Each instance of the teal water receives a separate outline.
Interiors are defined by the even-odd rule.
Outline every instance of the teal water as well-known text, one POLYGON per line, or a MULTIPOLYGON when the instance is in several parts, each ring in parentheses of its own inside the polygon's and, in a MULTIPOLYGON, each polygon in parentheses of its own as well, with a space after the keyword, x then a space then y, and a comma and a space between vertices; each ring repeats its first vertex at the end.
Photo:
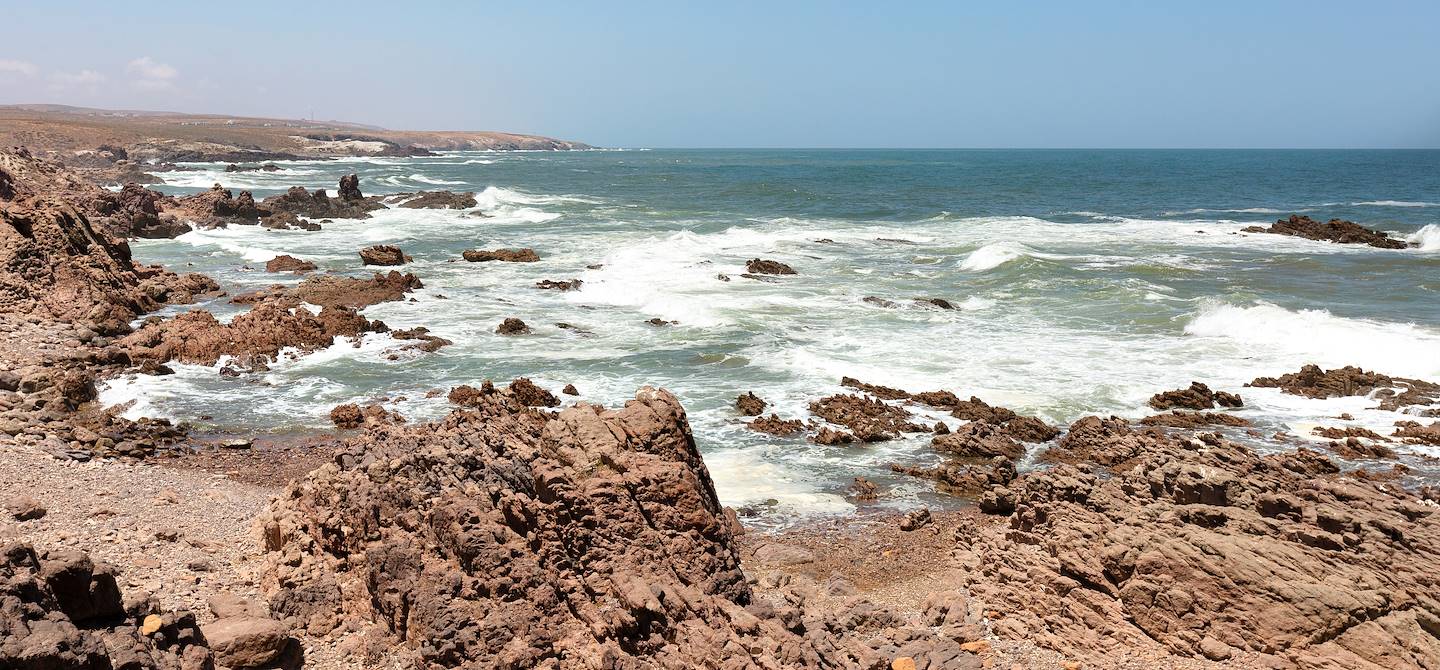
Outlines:
MULTIPOLYGON (((333 272, 364 274, 355 250, 373 243, 397 244, 416 259, 408 268, 427 283, 414 302, 381 304, 366 311, 394 327, 426 326, 457 344, 437 352, 386 359, 398 344, 383 335, 287 361, 251 379, 223 379, 213 369, 182 365, 175 376, 119 380, 104 391, 108 402, 136 401, 128 412, 191 420, 213 430, 295 431, 324 426, 334 404, 387 397, 406 416, 429 419, 447 411, 443 398, 424 400, 425 390, 526 375, 554 390, 573 382, 590 402, 620 403, 644 383, 668 387, 683 400, 722 497, 729 504, 762 504, 778 518, 851 509, 842 492, 853 476, 867 476, 893 489, 885 505, 934 500, 924 483, 887 476, 887 463, 934 463, 928 440, 917 438, 861 447, 827 447, 750 433, 730 407, 736 394, 753 390, 785 417, 807 417, 806 402, 837 391, 842 374, 912 390, 950 389, 1063 424, 1090 412, 1142 417, 1149 394, 1198 380, 1245 395, 1248 415, 1265 429, 1300 433, 1345 411, 1384 433, 1397 417, 1360 398, 1314 401, 1239 386, 1254 377, 1291 371, 1305 363, 1356 364, 1394 374, 1440 380, 1440 151, 1040 151, 658 150, 560 153, 455 153, 442 156, 283 163, 280 173, 224 173, 222 164, 165 176, 171 193, 195 192, 216 182, 263 197, 295 184, 332 189, 341 175, 356 171, 367 194, 444 188, 476 191, 486 219, 448 211, 389 210, 363 221, 336 220, 317 233, 238 227, 132 244, 138 259, 213 275, 234 293, 295 279, 263 272, 263 262, 281 252, 308 258, 333 272), (1419 248, 1393 252, 1238 232, 1291 213, 1345 218, 1414 239, 1419 248), (455 262, 464 248, 534 247, 544 260, 531 264, 455 262), (800 273, 771 283, 740 278, 746 258, 786 261, 800 273), (501 338, 492 329, 511 315, 536 329, 530 337, 501 338), (532 288, 541 279, 584 279, 582 291, 561 293, 532 288), (958 307, 947 311, 914 303, 914 297, 943 297, 958 307), (865 303, 866 295, 895 301, 894 310, 865 303), (644 323, 656 317, 680 324, 662 329, 644 323)), ((204 306, 226 315, 235 310, 222 302, 204 306)))

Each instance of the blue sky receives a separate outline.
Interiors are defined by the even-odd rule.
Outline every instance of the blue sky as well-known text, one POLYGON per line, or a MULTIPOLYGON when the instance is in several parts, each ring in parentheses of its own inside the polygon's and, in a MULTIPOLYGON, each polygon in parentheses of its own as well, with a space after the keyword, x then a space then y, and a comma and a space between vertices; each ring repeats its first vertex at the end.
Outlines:
POLYGON ((609 146, 974 147, 1440 147, 1440 2, 794 2, 540 2, 443 4, 422 2, 276 3, 20 3, 0 1, 0 103, 49 102, 108 107, 341 119, 399 128, 497 130, 537 133, 609 146))

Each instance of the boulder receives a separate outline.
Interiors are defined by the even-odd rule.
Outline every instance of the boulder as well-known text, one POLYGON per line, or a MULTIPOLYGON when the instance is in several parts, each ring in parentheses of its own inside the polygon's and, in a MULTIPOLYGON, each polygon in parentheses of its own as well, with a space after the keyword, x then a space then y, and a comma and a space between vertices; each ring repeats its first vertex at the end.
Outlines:
POLYGON ((462 255, 467 262, 484 262, 493 261, 516 262, 537 262, 541 259, 533 249, 524 248, 518 249, 472 250, 465 250, 462 255))
POLYGON ((502 335, 522 335, 531 333, 531 329, 521 319, 510 317, 505 319, 497 327, 495 332, 502 335))
POLYGON ((777 261, 756 258, 747 261, 746 266, 747 272, 755 274, 780 275, 792 275, 797 274, 795 270, 788 265, 777 261))
POLYGON ((1152 408, 1160 410, 1180 409, 1199 410, 1211 409, 1217 406, 1231 408, 1243 407, 1243 402, 1238 395, 1223 391, 1213 391, 1205 384, 1193 381, 1188 388, 1157 393, 1149 399, 1148 403, 1152 408))
POLYGON ((288 255, 280 255, 267 262, 265 268, 267 272, 277 273, 282 272, 288 272, 300 274, 314 270, 317 268, 316 264, 310 261, 301 259, 288 255))
POLYGON ((748 392, 737 397, 735 405, 740 414, 744 416, 758 416, 762 414, 767 406, 767 403, 752 392, 748 392))
POLYGON ((411 262, 412 258, 406 254, 398 247, 391 245, 373 245, 360 250, 359 255, 364 265, 396 266, 411 262))

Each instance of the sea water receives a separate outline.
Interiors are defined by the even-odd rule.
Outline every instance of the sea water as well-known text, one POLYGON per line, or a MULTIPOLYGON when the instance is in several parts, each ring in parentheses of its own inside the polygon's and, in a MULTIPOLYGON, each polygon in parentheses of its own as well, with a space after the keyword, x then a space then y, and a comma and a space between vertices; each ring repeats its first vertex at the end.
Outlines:
MULTIPOLYGON (((137 260, 213 275, 231 294, 300 279, 262 270, 279 253, 310 259, 329 272, 366 276, 356 251, 370 244, 395 244, 415 259, 404 268, 425 282, 412 301, 377 304, 364 312, 396 328, 423 326, 455 343, 434 353, 405 352, 386 334, 284 359, 267 372, 234 379, 211 367, 175 365, 175 375, 126 377, 108 383, 101 398, 110 403, 133 402, 126 413, 191 421, 203 430, 284 433, 326 428, 333 405, 380 400, 415 421, 448 412, 444 396, 426 399, 427 390, 526 376, 555 392, 573 382, 584 400, 617 406, 646 384, 668 388, 681 399, 724 502, 757 507, 776 520, 852 510, 844 489, 856 475, 875 480, 890 492, 882 505, 937 504, 926 482, 889 474, 887 464, 925 465, 939 462, 925 435, 870 445, 825 446, 748 431, 732 406, 736 395, 753 390, 783 418, 808 418, 808 402, 839 391, 842 375, 914 391, 946 389, 1064 425, 1086 414, 1142 417, 1150 394, 1200 381, 1244 396, 1244 415, 1263 431, 1302 434, 1342 413, 1386 435, 1399 416, 1362 397, 1312 401, 1242 384, 1314 363, 1329 367, 1352 364, 1394 375, 1440 380, 1440 151, 963 151, 939 150, 655 150, 568 152, 458 152, 430 157, 278 162, 281 171, 226 173, 224 164, 194 164, 192 171, 164 173, 166 193, 193 193, 216 183, 263 198, 295 185, 331 190, 345 173, 357 173, 367 195, 440 189, 475 192, 483 219, 466 211, 387 209, 366 220, 333 220, 317 233, 238 226, 131 244, 137 260), (1350 219, 1418 243, 1399 251, 1240 232, 1293 213, 1350 219), (463 249, 531 246, 543 259, 536 263, 464 263, 463 249), (751 257, 783 261, 799 273, 762 282, 740 276, 751 257), (522 318, 534 334, 512 338, 493 333, 504 317, 522 318), (538 290, 537 280, 584 280, 578 292, 538 290), (944 298, 956 308, 943 310, 914 298, 944 298), (862 300, 868 295, 894 302, 893 309, 862 300)), ((243 309, 221 300, 201 306, 226 319, 243 309)), ((924 421, 959 421, 917 408, 924 421)), ((1401 445, 1399 451, 1440 455, 1440 450, 1401 445)))

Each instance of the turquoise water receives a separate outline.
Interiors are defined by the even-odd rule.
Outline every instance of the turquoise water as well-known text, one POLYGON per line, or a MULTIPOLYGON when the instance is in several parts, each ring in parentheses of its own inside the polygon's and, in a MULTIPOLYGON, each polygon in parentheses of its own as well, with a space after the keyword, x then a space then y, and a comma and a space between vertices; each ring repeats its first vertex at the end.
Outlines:
MULTIPOLYGON (((893 489, 887 505, 934 499, 922 482, 887 476, 887 463, 925 464, 937 461, 923 437, 861 447, 827 447, 750 433, 730 407, 736 395, 753 389, 785 417, 806 417, 808 401, 837 391, 842 374, 916 391, 946 388, 1064 424, 1089 412, 1143 417, 1148 395, 1197 380, 1244 393, 1246 414, 1266 429, 1299 433, 1344 411, 1387 433, 1396 415, 1369 410, 1366 399, 1306 400, 1239 385, 1308 364, 1361 365, 1393 374, 1440 380, 1440 151, 958 151, 658 150, 557 153, 456 153, 435 157, 281 163, 282 172, 224 173, 222 164, 165 176, 171 193, 195 192, 216 182, 268 196, 295 184, 333 189, 340 175, 356 171, 367 194, 444 188, 476 191, 486 219, 449 211, 388 210, 366 221, 334 221, 318 233, 238 227, 132 244, 137 259, 212 274, 233 292, 297 280, 263 272, 263 262, 281 252, 312 259, 331 272, 365 274, 355 250, 376 243, 398 244, 416 260, 408 268, 427 283, 414 302, 378 304, 366 313, 395 327, 426 326, 456 345, 387 361, 397 343, 382 335, 282 363, 266 374, 234 381, 209 368, 182 365, 175 376, 119 380, 104 391, 109 402, 136 400, 129 412, 194 420, 209 429, 287 432, 325 426, 334 404, 383 398, 408 417, 429 418, 445 413, 444 398, 424 400, 425 390, 526 375, 554 390, 573 382, 590 402, 620 403, 642 384, 665 386, 682 398, 723 498, 730 504, 766 503, 776 516, 850 510, 841 493, 854 475, 870 477, 893 489), (1416 240, 1422 247, 1393 252, 1237 232, 1291 213, 1346 218, 1416 240), (544 260, 529 264, 455 262, 464 248, 534 247, 544 260), (787 262, 800 273, 771 283, 740 278, 745 261, 756 256, 787 262), (508 316, 523 318, 536 334, 501 338, 492 329, 508 316), (584 279, 581 291, 562 293, 532 288, 539 279, 584 279), (915 304, 915 297, 943 297, 958 307, 950 311, 915 304), (866 295, 896 301, 894 310, 865 303, 866 295), (672 328, 647 325, 651 317, 680 322, 672 328)), ((227 315, 235 310, 222 302, 205 307, 227 315)))

